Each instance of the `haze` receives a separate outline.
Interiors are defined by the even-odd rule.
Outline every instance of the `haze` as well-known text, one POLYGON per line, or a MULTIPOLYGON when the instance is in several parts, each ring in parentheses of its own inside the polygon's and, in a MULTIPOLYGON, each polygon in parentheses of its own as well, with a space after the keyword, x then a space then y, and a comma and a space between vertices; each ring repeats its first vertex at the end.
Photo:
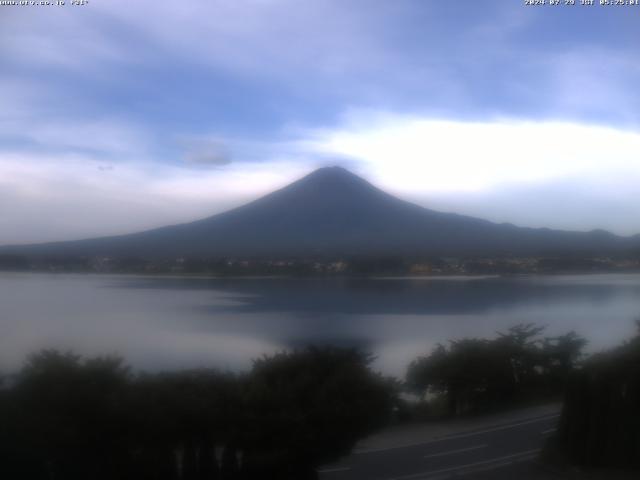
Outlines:
POLYGON ((518 1, 466 2, 454 5, 446 2, 321 1, 303 2, 283 0, 236 2, 91 2, 84 7, 2 8, 0 30, 0 244, 70 239, 136 231, 211 215, 256 198, 326 164, 341 164, 401 197, 427 207, 528 226, 583 230, 602 228, 624 235, 640 233, 638 185, 640 181, 640 91, 638 8, 530 8, 518 1))

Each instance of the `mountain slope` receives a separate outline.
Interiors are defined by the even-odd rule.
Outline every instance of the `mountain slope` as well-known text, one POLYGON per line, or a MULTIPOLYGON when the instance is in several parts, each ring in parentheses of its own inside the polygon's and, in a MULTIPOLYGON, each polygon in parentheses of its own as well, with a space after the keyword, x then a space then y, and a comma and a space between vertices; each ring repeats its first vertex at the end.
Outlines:
POLYGON ((425 254, 454 255, 467 254, 490 255, 508 254, 521 255, 579 253, 584 254, 611 253, 627 249, 640 243, 637 238, 622 238, 604 231, 572 232, 543 229, 520 228, 509 224, 497 224, 475 218, 425 209, 392 196, 378 189, 361 178, 339 167, 326 167, 318 170, 284 188, 236 209, 195 222, 156 229, 135 234, 78 241, 8 247, 0 250, 33 255, 116 256, 139 256, 144 257, 242 255, 250 256, 378 253, 383 254, 425 254))

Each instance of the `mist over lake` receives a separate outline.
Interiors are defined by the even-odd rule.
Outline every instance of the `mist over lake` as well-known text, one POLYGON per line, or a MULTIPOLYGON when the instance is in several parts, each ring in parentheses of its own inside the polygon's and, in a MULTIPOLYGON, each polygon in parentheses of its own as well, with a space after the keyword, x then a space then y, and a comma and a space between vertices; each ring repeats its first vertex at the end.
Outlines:
POLYGON ((546 325, 549 336, 575 330, 590 341, 588 350, 595 351, 617 344, 635 332, 634 320, 640 316, 640 275, 611 274, 562 276, 389 278, 192 278, 97 275, 4 273, 0 275, 0 370, 17 369, 26 355, 42 347, 69 348, 84 354, 122 354, 137 368, 152 370, 204 366, 236 370, 248 369, 252 359, 265 353, 313 344, 356 346, 376 355, 375 367, 387 374, 401 375, 409 362, 438 343, 466 336, 490 336, 517 323, 530 322, 546 325))

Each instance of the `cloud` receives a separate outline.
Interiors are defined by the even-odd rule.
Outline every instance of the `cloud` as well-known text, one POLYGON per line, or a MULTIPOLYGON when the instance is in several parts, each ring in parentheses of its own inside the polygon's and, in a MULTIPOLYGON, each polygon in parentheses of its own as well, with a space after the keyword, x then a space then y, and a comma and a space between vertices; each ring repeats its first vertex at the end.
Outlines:
MULTIPOLYGON (((220 169, 193 169, 186 165, 141 161, 106 162, 101 157, 84 153, 66 154, 12 152, 6 150, 0 154, 0 243, 58 240, 124 233, 201 218, 243 204, 299 178, 317 166, 340 163, 354 169, 380 187, 424 206, 522 225, 579 229, 606 228, 623 234, 640 233, 636 190, 640 180, 640 164, 635 153, 640 151, 640 134, 601 126, 560 123, 535 123, 515 120, 483 123, 404 117, 368 112, 359 116, 353 112, 348 122, 334 130, 297 131, 298 136, 270 151, 271 143, 249 145, 267 156, 260 162, 233 162, 220 169)), ((197 139, 196 145, 209 145, 206 137, 197 139)))
POLYGON ((602 126, 563 122, 534 122, 525 120, 507 119, 485 122, 465 122, 365 112, 360 121, 355 120, 341 128, 322 130, 312 133, 308 146, 329 154, 345 155, 359 159, 370 167, 376 176, 409 191, 468 191, 485 189, 516 182, 544 182, 566 177, 597 178, 608 176, 627 178, 640 174, 640 164, 636 153, 640 150, 640 133, 602 126))
POLYGON ((328 154, 345 155, 359 160, 359 167, 374 183, 391 192, 427 207, 477 216, 500 222, 510 222, 525 226, 548 227, 583 230, 606 228, 621 234, 640 234, 640 221, 635 213, 640 206, 635 192, 640 181, 640 132, 597 125, 562 122, 535 122, 513 119, 505 119, 487 122, 464 122, 369 112, 351 112, 341 127, 308 132, 307 148, 328 154))
POLYGON ((230 164, 233 160, 231 153, 223 141, 212 139, 193 139, 189 140, 183 140, 182 143, 185 150, 184 157, 184 161, 188 164, 196 166, 222 166, 230 164))
POLYGON ((199 106, 212 104, 204 119, 198 110, 198 121, 207 123, 234 115, 245 116, 244 125, 258 121, 262 127, 294 121, 322 121, 340 114, 348 104, 459 118, 498 115, 596 121, 604 118, 611 123, 638 125, 640 121, 636 85, 640 77, 637 52, 633 45, 640 37, 624 9, 568 9, 543 13, 498 1, 469 6, 434 5, 423 2, 376 2, 376 9, 361 1, 300 2, 293 0, 196 3, 198 4, 112 1, 96 3, 82 12, 67 7, 35 12, 12 8, 10 22, 3 22, 0 47, 8 72, 21 72, 47 79, 40 86, 67 99, 71 87, 75 95, 70 102, 98 103, 101 109, 113 109, 132 102, 153 123, 159 123, 158 114, 180 119, 199 106), (172 97, 189 101, 172 102, 172 97))
POLYGON ((148 159, 153 149, 154 135, 148 127, 122 116, 95 113, 82 115, 68 113, 66 109, 56 105, 56 101, 51 99, 52 91, 40 86, 32 80, 22 82, 14 77, 4 77, 0 76, 0 100, 5 108, 0 111, 0 154, 4 148, 18 146, 22 149, 43 152, 67 153, 90 152, 108 157, 126 159, 136 158, 142 160, 148 159))
POLYGON ((187 165, 199 167, 225 167, 233 163, 238 164, 258 164, 285 163, 296 164, 303 168, 311 169, 329 165, 340 165, 346 168, 356 168, 361 160, 346 154, 339 154, 335 152, 325 152, 320 149, 315 148, 314 144, 309 142, 309 130, 296 128, 286 130, 280 133, 278 137, 270 140, 244 140, 232 137, 222 137, 214 134, 206 135, 182 135, 177 138, 176 142, 183 151, 182 158, 187 165))
POLYGON ((640 125, 640 70, 637 21, 624 9, 531 9, 501 1, 466 4, 414 1, 399 2, 343 1, 251 0, 244 2, 169 2, 112 0, 78 8, 6 8, 0 21, 0 105, 0 241, 44 240, 129 231, 214 213, 272 189, 318 166, 336 163, 352 168, 403 197, 492 218, 539 225, 549 208, 523 191, 549 192, 558 184, 589 187, 574 194, 583 199, 574 209, 549 217, 551 223, 589 227, 596 222, 619 230, 638 223, 618 199, 627 197, 628 186, 639 180, 634 152, 640 151, 634 130, 640 125), (596 213, 603 204, 610 205, 610 221, 596 213), (500 208, 498 202, 521 206, 521 210, 500 208), (453 201, 454 194, 472 203, 453 201))
POLYGON ((194 220, 232 208, 282 186, 307 172, 298 165, 282 162, 259 164, 246 168, 230 166, 224 170, 197 170, 152 162, 122 162, 115 164, 106 164, 99 158, 76 154, 40 154, 4 151, 0 155, 0 244, 37 242, 83 238, 128 233, 155 227, 194 220))
POLYGON ((410 194, 405 197, 416 203, 441 211, 459 212, 500 223, 508 222, 526 226, 587 231, 597 229, 604 229, 622 235, 634 235, 640 233, 640 222, 637 217, 637 213, 640 209, 640 199, 636 192, 636 185, 640 178, 637 174, 623 181, 610 179, 603 181, 571 178, 545 183, 528 183, 504 185, 490 190, 467 192, 426 192, 410 194))
MULTIPOLYGON (((0 21, 2 28, 0 52, 8 65, 22 69, 35 68, 46 71, 70 72, 80 79, 92 75, 101 75, 115 66, 132 66, 135 62, 135 58, 140 52, 138 45, 129 41, 133 32, 126 32, 104 12, 100 12, 100 7, 96 1, 96 5, 82 11, 69 5, 55 8, 3 8, 3 17, 0 21)), ((120 3, 119 8, 127 6, 120 3)))

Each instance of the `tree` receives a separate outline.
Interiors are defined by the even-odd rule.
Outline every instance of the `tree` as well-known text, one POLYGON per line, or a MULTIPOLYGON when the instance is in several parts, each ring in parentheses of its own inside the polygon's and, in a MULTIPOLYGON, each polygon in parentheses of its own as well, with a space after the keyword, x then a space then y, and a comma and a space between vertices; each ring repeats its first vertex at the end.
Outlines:
POLYGON ((310 347, 299 351, 281 353, 256 360, 250 375, 247 410, 252 427, 244 438, 246 449, 246 461, 253 470, 270 471, 279 478, 303 479, 315 477, 315 468, 320 464, 332 461, 349 452, 357 440, 381 425, 387 420, 392 410, 393 392, 388 381, 368 369, 372 357, 355 350, 347 349, 310 347))
POLYGON ((409 366, 407 374, 408 385, 416 392, 428 392, 446 396, 449 414, 458 415, 480 409, 500 400, 505 391, 512 391, 511 365, 507 356, 496 348, 496 344, 487 340, 471 338, 450 342, 449 348, 439 344, 430 355, 416 360, 409 366))
POLYGON ((236 375, 205 369, 133 375, 121 359, 114 357, 83 358, 72 353, 45 350, 29 357, 11 388, 0 388, 0 461, 8 477, 32 480, 120 479, 125 480, 204 480, 314 478, 316 466, 348 452, 357 440, 385 421, 391 410, 393 391, 388 381, 369 369, 371 357, 357 351, 334 348, 309 348, 301 351, 285 352, 256 360, 250 374, 236 375))
POLYGON ((545 338, 542 347, 543 366, 545 370, 545 376, 552 389, 557 389, 565 384, 570 374, 576 367, 583 358, 583 349, 588 343, 586 339, 580 336, 576 332, 572 331, 566 334, 555 337, 551 337, 545 338))
POLYGON ((507 333, 499 333, 496 339, 468 338, 449 342, 449 346, 438 345, 429 355, 420 357, 411 363, 406 373, 406 383, 411 390, 419 394, 430 393, 445 397, 450 415, 456 415, 499 407, 520 400, 542 395, 558 394, 562 391, 567 374, 576 366, 586 341, 573 332, 559 337, 549 337, 543 340, 540 335, 545 328, 532 324, 520 324, 508 329, 507 333))
POLYGON ((76 354, 45 350, 29 357, 24 368, 18 373, 12 394, 13 400, 14 421, 17 426, 16 448, 21 451, 20 460, 12 463, 11 467, 22 478, 51 478, 55 479, 110 478, 126 457, 124 426, 119 421, 119 400, 128 380, 128 369, 119 358, 97 358, 85 363, 76 354))
POLYGON ((570 463, 583 466, 629 468, 640 469, 640 321, 637 335, 619 347, 593 356, 585 362, 582 368, 570 373, 556 440, 557 451, 570 463))

